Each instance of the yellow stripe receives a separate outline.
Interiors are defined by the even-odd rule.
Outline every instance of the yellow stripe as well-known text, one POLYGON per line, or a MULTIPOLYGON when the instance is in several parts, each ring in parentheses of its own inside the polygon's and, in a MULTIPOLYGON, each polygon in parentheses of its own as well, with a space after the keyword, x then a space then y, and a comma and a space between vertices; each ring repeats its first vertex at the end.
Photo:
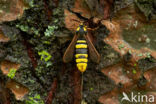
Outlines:
POLYGON ((84 40, 78 40, 77 43, 86 43, 86 41, 84 40))
POLYGON ((83 59, 85 58, 81 59, 76 59, 76 61, 77 63, 86 62, 87 64, 88 60, 89 59, 83 59))
POLYGON ((81 56, 84 56, 86 59, 88 56, 88 54, 76 54, 75 57, 78 58, 81 56))
POLYGON ((78 70, 83 73, 86 69, 87 67, 87 63, 78 63, 77 66, 78 70))
POLYGON ((85 44, 76 44, 76 48, 87 48, 87 45, 85 44))
POLYGON ((84 28, 84 31, 88 31, 87 30, 84 26, 83 30, 84 28))
POLYGON ((75 30, 78 31, 80 30, 80 27, 79 27, 75 30))

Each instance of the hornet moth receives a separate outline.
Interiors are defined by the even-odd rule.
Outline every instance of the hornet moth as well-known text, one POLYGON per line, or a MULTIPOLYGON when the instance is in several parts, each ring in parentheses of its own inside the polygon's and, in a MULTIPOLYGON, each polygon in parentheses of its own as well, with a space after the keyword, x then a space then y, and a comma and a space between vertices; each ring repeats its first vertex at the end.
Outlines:
POLYGON ((71 62, 75 55, 76 65, 79 71, 83 73, 87 68, 88 56, 93 62, 98 63, 99 63, 100 59, 100 56, 93 44, 88 34, 88 30, 89 30, 85 24, 81 22, 79 26, 77 27, 76 32, 70 44, 66 50, 63 57, 63 61, 66 63, 71 62))

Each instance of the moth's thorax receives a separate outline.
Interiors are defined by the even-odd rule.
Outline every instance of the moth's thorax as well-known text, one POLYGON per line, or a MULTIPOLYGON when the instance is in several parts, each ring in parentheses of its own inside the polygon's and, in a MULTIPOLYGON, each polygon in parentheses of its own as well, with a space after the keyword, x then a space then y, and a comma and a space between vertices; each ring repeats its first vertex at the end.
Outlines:
POLYGON ((76 33, 80 35, 80 37, 86 34, 87 32, 86 26, 82 25, 79 25, 79 26, 76 31, 76 33))

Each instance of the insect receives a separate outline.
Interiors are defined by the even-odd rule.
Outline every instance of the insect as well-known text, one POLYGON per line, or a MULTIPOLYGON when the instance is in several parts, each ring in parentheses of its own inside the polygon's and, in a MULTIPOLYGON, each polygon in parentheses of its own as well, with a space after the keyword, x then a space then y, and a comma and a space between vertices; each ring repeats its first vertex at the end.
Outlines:
POLYGON ((88 34, 88 29, 86 25, 85 25, 82 21, 78 27, 77 26, 76 32, 70 44, 66 50, 63 57, 63 61, 66 63, 70 62, 75 56, 76 64, 76 65, 79 71, 83 73, 87 68, 88 58, 90 58, 93 62, 98 63, 99 63, 100 60, 100 56, 93 44, 88 34))

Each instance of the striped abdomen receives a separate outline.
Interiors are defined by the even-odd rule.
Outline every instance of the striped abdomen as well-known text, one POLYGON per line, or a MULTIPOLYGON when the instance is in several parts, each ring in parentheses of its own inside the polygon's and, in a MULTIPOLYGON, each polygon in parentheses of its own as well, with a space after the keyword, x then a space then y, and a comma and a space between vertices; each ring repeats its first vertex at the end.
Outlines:
POLYGON ((87 67, 88 57, 88 47, 86 41, 87 40, 77 40, 76 47, 75 45, 76 50, 75 48, 76 52, 76 54, 75 55, 77 67, 79 71, 84 72, 85 71, 87 67))

